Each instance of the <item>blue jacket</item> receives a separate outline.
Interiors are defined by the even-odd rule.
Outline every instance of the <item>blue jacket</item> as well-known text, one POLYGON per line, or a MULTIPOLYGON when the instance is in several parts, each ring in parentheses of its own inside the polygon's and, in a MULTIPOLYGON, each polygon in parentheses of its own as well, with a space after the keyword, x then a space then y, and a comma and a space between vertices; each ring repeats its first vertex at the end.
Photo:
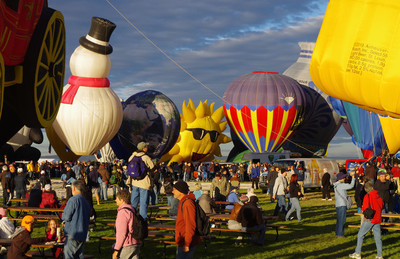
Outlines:
POLYGON ((90 214, 90 206, 82 194, 78 194, 73 196, 69 199, 63 212, 62 219, 65 223, 65 235, 69 235, 67 237, 78 241, 86 241, 87 237, 89 224, 90 214))
POLYGON ((339 182, 339 181, 334 183, 335 197, 335 206, 337 207, 346 206, 346 201, 343 199, 347 199, 347 190, 349 190, 353 188, 355 183, 355 178, 352 178, 352 180, 350 184, 346 183, 339 182), (338 194, 339 192, 341 195, 341 196, 338 194), (343 198, 341 197, 342 195, 343 197, 343 198))
POLYGON ((257 167, 252 167, 251 170, 251 178, 258 177, 260 176, 260 171, 259 167, 255 166, 257 167))
MULTIPOLYGON (((238 196, 235 192, 231 191, 228 196, 227 200, 228 202, 232 202, 234 203, 239 202, 238 196)), ((231 210, 233 209, 234 205, 227 205, 226 208, 227 210, 231 210)))

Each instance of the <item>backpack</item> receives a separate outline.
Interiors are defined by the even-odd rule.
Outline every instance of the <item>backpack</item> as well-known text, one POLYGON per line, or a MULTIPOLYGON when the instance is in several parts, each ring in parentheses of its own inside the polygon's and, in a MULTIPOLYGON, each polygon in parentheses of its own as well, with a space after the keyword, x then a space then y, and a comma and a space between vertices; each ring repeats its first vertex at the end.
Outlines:
POLYGON ((122 209, 126 209, 132 212, 133 216, 132 217, 132 225, 133 231, 132 236, 135 240, 139 240, 141 241, 148 237, 148 225, 147 221, 143 219, 143 218, 136 209, 135 213, 132 209, 125 207, 122 209))
POLYGON ((147 174, 147 167, 142 158, 142 156, 134 156, 128 165, 128 175, 135 180, 140 180, 144 179, 147 174))
POLYGON ((114 184, 116 184, 116 178, 115 174, 112 174, 109 181, 111 182, 109 183, 113 185, 114 184))
MULTIPOLYGON (((198 202, 194 201, 192 202, 195 204, 196 212, 196 233, 201 236, 207 236, 210 232, 211 222, 210 224, 209 218, 204 211, 199 205, 198 202)), ((182 213, 183 211, 183 205, 186 200, 189 200, 187 199, 184 201, 183 202, 181 207, 182 213)))

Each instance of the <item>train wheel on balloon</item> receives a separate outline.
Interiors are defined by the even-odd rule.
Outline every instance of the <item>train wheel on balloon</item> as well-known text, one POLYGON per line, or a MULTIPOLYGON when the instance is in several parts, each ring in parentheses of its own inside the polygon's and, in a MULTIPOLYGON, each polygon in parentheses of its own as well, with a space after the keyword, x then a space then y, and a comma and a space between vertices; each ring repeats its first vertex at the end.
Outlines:
POLYGON ((55 119, 60 105, 64 81, 66 39, 63 15, 58 11, 48 8, 44 8, 35 30, 28 48, 24 63, 24 75, 21 94, 25 96, 24 111, 19 113, 28 127, 49 127, 55 119))
POLYGON ((3 58, 0 52, 0 117, 1 117, 3 105, 4 93, 5 73, 5 67, 3 58))

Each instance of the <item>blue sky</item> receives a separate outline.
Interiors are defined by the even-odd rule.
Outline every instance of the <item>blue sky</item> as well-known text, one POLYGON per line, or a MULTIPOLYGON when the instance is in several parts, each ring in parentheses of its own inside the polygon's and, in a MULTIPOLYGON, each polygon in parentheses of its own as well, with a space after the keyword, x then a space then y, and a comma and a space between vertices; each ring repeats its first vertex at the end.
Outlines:
MULTIPOLYGON (((215 93, 210 91, 197 82, 178 67, 139 33, 105 0, 75 0, 63 1, 49 0, 49 7, 61 11, 64 15, 67 37, 67 57, 65 83, 71 74, 69 68, 69 58, 79 43, 79 38, 88 33, 92 16, 102 17, 114 22, 117 26, 111 37, 110 42, 114 50, 110 57, 112 64, 111 71, 108 77, 114 90, 120 98, 125 99, 138 92, 150 89, 160 91, 169 97, 181 111, 182 102, 191 98, 196 105, 201 101, 216 102, 216 108, 223 105, 221 98, 226 88, 235 78, 253 71, 272 71, 281 73, 297 60, 300 50, 297 43, 301 41, 316 41, 328 0, 264 0, 250 1, 228 0, 215 1, 205 0, 200 1, 154 0, 139 1, 135 0, 108 0, 135 26, 169 56, 196 78, 215 93)), ((342 128, 331 142, 328 157, 347 156, 354 157, 357 152, 346 132, 342 128)), ((47 151, 48 145, 46 140, 40 147, 43 156, 49 155, 47 151)), ((232 146, 228 144, 221 146, 223 155, 227 155, 232 146)))

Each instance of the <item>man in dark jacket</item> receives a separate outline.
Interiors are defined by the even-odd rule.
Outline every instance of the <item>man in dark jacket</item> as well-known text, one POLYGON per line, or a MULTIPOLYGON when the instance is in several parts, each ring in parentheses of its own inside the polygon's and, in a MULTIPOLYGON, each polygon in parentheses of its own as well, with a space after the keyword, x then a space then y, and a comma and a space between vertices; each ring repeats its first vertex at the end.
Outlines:
POLYGON ((239 212, 237 217, 237 221, 242 224, 242 230, 250 232, 260 232, 257 239, 256 233, 252 234, 251 242, 260 245, 264 245, 265 233, 266 229, 263 220, 262 210, 258 208, 257 204, 258 200, 257 196, 252 196, 248 202, 242 206, 239 212))
POLYGON ((325 168, 323 169, 324 173, 322 177, 321 184, 322 196, 322 200, 326 200, 326 197, 329 201, 333 200, 331 198, 330 192, 331 182, 331 178, 329 173, 327 169, 328 168, 325 168))
POLYGON ((8 169, 8 167, 7 165, 3 165, 2 169, 2 173, 0 175, 3 193, 3 207, 6 207, 8 204, 10 198, 11 192, 10 187, 11 189, 11 174, 8 169))
POLYGON ((275 181, 278 176, 278 172, 276 171, 274 166, 272 166, 269 173, 268 173, 266 182, 269 186, 269 190, 270 198, 272 203, 274 202, 273 195, 273 189, 275 182, 275 181))

